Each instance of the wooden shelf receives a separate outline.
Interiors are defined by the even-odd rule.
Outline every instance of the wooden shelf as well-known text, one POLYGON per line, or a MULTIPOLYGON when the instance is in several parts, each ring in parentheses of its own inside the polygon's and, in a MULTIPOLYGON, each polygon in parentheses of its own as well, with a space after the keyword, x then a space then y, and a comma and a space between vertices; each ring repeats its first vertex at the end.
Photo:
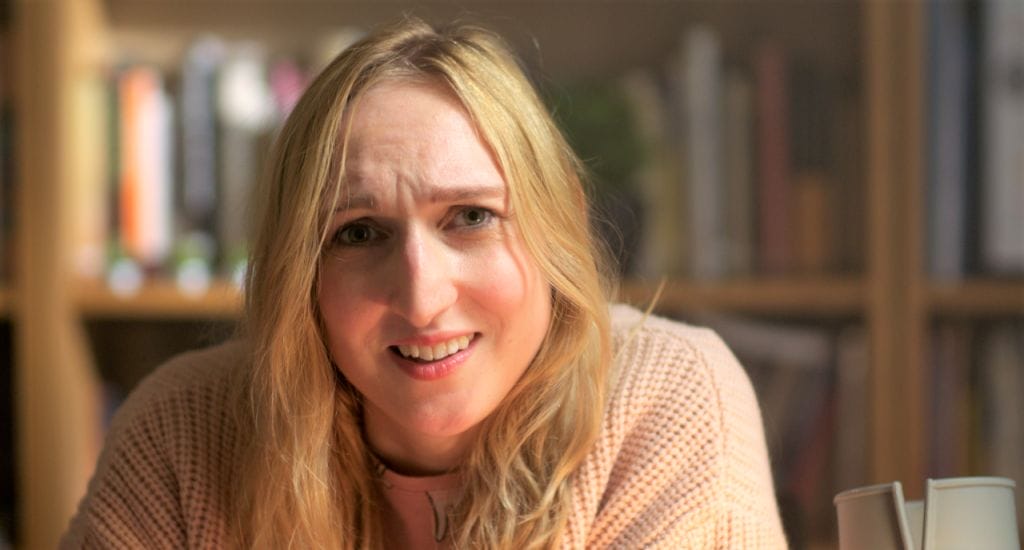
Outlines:
MULTIPOLYGON (((704 311, 713 310, 773 315, 822 316, 840 317, 861 315, 864 310, 866 292, 862 281, 855 279, 778 279, 718 281, 701 282, 678 280, 668 281, 656 308, 660 310, 704 311)), ((648 282, 625 281, 620 288, 620 300, 642 307, 646 305, 654 295, 657 284, 648 282)))
POLYGON ((996 316, 1009 315, 1024 316, 1024 280, 1008 281, 979 280, 954 283, 934 283, 929 285, 926 295, 926 303, 930 313, 937 314, 996 316))
MULTIPOLYGON (((864 290, 860 281, 851 279, 746 280, 701 282, 678 280, 668 281, 657 307, 662 310, 704 311, 721 310, 771 315, 828 316, 857 316, 863 312, 864 290)), ((242 300, 240 292, 231 283, 217 282, 204 295, 192 296, 184 294, 169 281, 154 281, 146 284, 136 293, 126 296, 117 294, 101 283, 82 283, 76 294, 77 309, 82 316, 92 318, 236 318, 241 314, 242 300)), ((642 307, 654 296, 657 283, 633 280, 622 283, 619 300, 642 307)), ((4 294, 0 291, 0 312, 4 311, 4 294)))
POLYGON ((6 286, 0 285, 0 320, 10 319, 13 308, 13 291, 6 286))
POLYGON ((242 310, 242 298, 238 288, 229 283, 221 282, 215 283, 203 294, 194 296, 182 293, 174 284, 168 281, 154 281, 146 283, 138 292, 126 296, 114 293, 106 286, 98 282, 89 282, 81 283, 76 293, 76 306, 81 315, 88 318, 145 318, 168 319, 197 318, 230 319, 239 317, 242 310))

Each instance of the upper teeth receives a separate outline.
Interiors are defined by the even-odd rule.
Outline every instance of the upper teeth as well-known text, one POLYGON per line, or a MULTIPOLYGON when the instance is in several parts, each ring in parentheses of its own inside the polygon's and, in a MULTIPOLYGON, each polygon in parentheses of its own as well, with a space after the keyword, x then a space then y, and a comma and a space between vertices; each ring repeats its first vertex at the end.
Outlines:
POLYGON ((429 361, 438 360, 442 359, 468 347, 469 342, 473 339, 471 336, 466 335, 454 338, 446 342, 439 343, 432 346, 406 345, 401 345, 397 346, 400 353, 403 357, 410 358, 417 358, 429 361))

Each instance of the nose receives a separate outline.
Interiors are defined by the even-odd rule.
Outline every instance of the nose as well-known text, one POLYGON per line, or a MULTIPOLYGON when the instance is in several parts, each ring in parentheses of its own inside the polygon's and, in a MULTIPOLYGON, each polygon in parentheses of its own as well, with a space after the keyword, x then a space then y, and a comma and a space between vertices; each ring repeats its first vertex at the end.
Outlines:
POLYGON ((391 289, 390 306, 393 311, 415 327, 424 328, 429 326, 455 303, 458 293, 455 277, 456 264, 455 253, 428 230, 411 229, 399 247, 392 251, 393 260, 389 266, 391 274, 391 289))

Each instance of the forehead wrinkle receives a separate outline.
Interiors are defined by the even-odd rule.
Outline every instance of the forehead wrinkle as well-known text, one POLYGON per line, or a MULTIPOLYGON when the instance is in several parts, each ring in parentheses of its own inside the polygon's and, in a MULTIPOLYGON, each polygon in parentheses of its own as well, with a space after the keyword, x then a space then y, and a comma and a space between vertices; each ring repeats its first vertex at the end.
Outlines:
MULTIPOLYGON (((489 185, 485 184, 453 187, 432 187, 425 194, 414 191, 417 200, 428 204, 447 203, 455 203, 474 200, 489 199, 504 199, 506 194, 504 186, 489 185)), ((357 194, 350 194, 346 193, 342 203, 336 208, 335 212, 342 212, 350 210, 374 210, 378 202, 374 195, 361 193, 357 194)))
POLYGON ((350 210, 374 210, 377 201, 372 195, 364 194, 353 195, 346 192, 334 212, 342 212, 350 210))

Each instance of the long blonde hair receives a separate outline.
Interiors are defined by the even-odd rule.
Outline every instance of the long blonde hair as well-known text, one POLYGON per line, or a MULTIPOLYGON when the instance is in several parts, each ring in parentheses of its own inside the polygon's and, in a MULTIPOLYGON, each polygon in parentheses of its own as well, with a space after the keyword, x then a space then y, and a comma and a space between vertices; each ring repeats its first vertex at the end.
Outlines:
POLYGON ((570 516, 573 475, 593 445, 601 426, 611 354, 607 305, 611 282, 601 249, 591 233, 579 163, 507 47, 496 35, 471 25, 455 25, 439 30, 410 17, 367 37, 342 53, 317 77, 297 105, 276 140, 262 186, 246 296, 245 335, 252 347, 252 363, 238 386, 242 461, 234 490, 234 534, 240 547, 279 548, 374 548, 382 546, 379 493, 372 458, 360 432, 361 408, 358 394, 332 364, 326 348, 316 292, 319 263, 330 217, 342 188, 347 131, 343 124, 361 92, 383 79, 418 78, 443 83, 459 98, 497 159, 508 185, 510 206, 525 246, 553 289, 552 321, 541 348, 520 380, 492 414, 462 466, 462 498, 451 514, 452 542, 456 548, 538 548, 556 546, 570 516))

